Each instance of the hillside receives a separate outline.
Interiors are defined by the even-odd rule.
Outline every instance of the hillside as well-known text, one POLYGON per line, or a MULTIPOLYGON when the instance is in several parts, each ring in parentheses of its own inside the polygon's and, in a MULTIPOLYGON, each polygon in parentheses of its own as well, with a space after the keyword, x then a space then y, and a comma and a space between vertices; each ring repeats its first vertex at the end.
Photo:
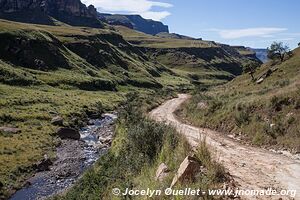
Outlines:
POLYGON ((255 53, 245 48, 242 53, 235 48, 228 45, 218 44, 212 41, 208 41, 184 37, 179 38, 154 36, 132 30, 123 26, 115 26, 114 28, 130 43, 138 47, 149 56, 151 60, 159 62, 170 68, 179 74, 181 74, 190 79, 196 84, 202 84, 206 85, 217 84, 233 79, 236 75, 240 75, 243 71, 243 66, 250 62, 254 65, 259 65, 260 61, 255 57, 255 53))
POLYGON ((251 75, 247 74, 240 76, 228 83, 205 92, 196 92, 193 98, 187 103, 183 107, 181 114, 196 125, 207 127, 224 131, 238 139, 252 144, 270 148, 283 149, 287 149, 296 154, 300 149, 299 105, 300 99, 300 72, 300 49, 298 48, 293 51, 293 56, 282 63, 272 65, 272 61, 267 63, 258 68, 254 76, 256 80, 254 83, 251 79, 251 75))
POLYGON ((89 116, 99 117, 104 111, 114 110, 125 100, 125 96, 131 92, 137 92, 153 106, 165 96, 172 95, 172 91, 189 90, 195 86, 191 83, 210 85, 220 84, 234 77, 242 72, 243 63, 251 60, 229 47, 225 48, 213 42, 194 40, 163 38, 149 35, 121 26, 113 27, 105 24, 102 28, 79 27, 57 21, 55 26, 19 23, 0 19, 0 110, 0 176, 0 198, 5 198, 17 189, 24 185, 24 180, 36 171, 35 165, 41 161, 45 155, 54 159, 56 147, 61 141, 56 137, 57 127, 50 123, 57 114, 64 119, 64 125, 77 129, 85 125, 89 116), (155 96, 158 92, 161 96, 155 96))
POLYGON ((0 108, 0 127, 14 127, 21 131, 17 134, 10 133, 0 130, 0 182, 5 186, 1 186, 1 197, 8 195, 13 189, 21 186, 28 175, 35 170, 31 166, 43 158, 44 154, 54 156, 55 146, 59 143, 55 135, 56 127, 51 124, 51 119, 57 115, 63 117, 67 126, 74 127, 80 127, 85 124, 88 116, 101 114, 105 110, 114 110, 130 91, 138 91, 141 95, 150 94, 157 90, 178 89, 182 87, 187 88, 191 87, 189 80, 179 76, 161 64, 150 62, 145 54, 131 45, 115 32, 105 29, 99 29, 64 26, 50 26, 26 24, 8 21, 0 20, 0 108))

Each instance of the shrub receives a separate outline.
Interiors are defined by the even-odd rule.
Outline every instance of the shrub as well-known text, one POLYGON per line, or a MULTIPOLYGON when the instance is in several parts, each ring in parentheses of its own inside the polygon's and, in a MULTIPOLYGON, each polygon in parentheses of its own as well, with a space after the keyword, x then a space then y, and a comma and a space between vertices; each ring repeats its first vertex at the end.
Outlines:
POLYGON ((273 110, 277 111, 281 111, 282 110, 282 106, 285 105, 289 105, 290 101, 289 103, 289 98, 287 97, 283 97, 273 96, 270 101, 270 106, 273 110))
POLYGON ((205 139, 201 141, 200 142, 196 151, 196 156, 204 167, 206 167, 208 171, 207 176, 208 176, 208 180, 212 182, 222 182, 226 179, 225 174, 225 168, 220 164, 216 162, 212 159, 211 154, 208 147, 205 139))
POLYGON ((249 124, 250 120, 250 117, 249 112, 248 112, 245 110, 238 111, 238 109, 235 113, 234 117, 235 121, 235 124, 239 127, 240 127, 245 124, 249 124))

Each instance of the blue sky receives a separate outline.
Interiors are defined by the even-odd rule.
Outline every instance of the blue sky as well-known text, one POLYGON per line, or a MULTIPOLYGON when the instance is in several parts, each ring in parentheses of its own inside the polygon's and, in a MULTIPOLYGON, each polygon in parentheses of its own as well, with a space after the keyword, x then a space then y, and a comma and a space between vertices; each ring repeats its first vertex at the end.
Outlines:
POLYGON ((300 41, 300 1, 298 0, 204 0, 112 0, 83 0, 84 3, 95 5, 100 12, 134 14, 139 14, 146 18, 150 18, 161 21, 169 26, 171 32, 177 33, 204 39, 205 40, 212 40, 233 45, 241 45, 259 48, 264 48, 270 45, 274 41, 281 41, 287 44, 294 49, 300 41))

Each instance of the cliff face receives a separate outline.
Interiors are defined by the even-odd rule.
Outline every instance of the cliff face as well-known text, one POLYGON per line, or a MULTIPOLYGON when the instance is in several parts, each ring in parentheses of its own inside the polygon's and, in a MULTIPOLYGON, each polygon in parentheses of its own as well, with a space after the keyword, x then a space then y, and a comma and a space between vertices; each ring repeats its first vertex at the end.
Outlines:
POLYGON ((101 22, 97 18, 97 11, 93 5, 87 6, 83 4, 80 0, 0 0, 0 17, 5 19, 24 22, 30 23, 47 24, 51 24, 51 17, 68 24, 73 25, 77 25, 81 26, 88 25, 94 27, 102 27, 101 22))
POLYGON ((161 22, 145 19, 143 18, 139 15, 117 15, 105 14, 99 13, 99 18, 104 21, 112 25, 121 25, 148 34, 155 35, 162 32, 166 32, 169 33, 169 30, 167 25, 165 25, 161 22))

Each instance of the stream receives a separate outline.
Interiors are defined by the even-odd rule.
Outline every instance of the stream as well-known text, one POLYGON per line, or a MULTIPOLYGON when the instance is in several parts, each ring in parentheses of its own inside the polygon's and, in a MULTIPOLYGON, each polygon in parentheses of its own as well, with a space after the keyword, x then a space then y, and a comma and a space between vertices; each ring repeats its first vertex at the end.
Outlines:
POLYGON ((113 124, 117 118, 116 114, 104 114, 102 119, 89 120, 88 126, 81 128, 80 132, 81 140, 63 140, 57 150, 57 158, 50 167, 50 170, 36 173, 33 177, 28 180, 26 186, 16 192, 9 200, 29 200, 46 199, 46 198, 62 192, 71 187, 80 177, 83 173, 85 171, 94 164, 101 155, 105 154, 110 147, 113 137, 113 124))

